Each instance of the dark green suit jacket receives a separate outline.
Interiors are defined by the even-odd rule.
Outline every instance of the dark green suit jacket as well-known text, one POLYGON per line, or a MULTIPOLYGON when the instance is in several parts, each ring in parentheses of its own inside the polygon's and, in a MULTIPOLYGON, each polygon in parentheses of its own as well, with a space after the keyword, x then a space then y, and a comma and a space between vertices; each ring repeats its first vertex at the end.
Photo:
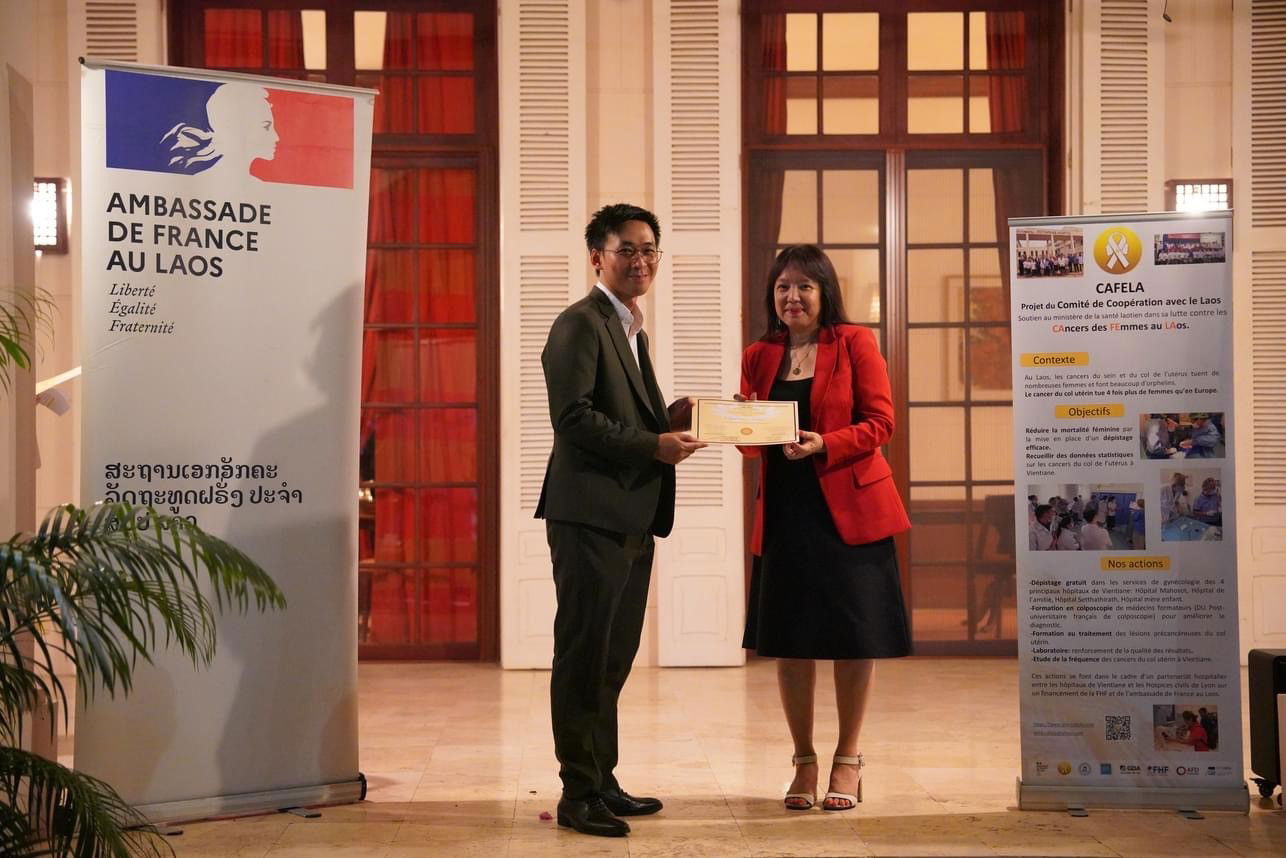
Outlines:
POLYGON ((669 535, 674 520, 675 468, 655 459, 659 434, 670 431, 668 413, 648 354, 647 335, 639 332, 639 361, 636 365, 620 320, 608 296, 595 286, 586 297, 565 309, 553 324, 541 357, 555 437, 535 517, 593 526, 625 534, 669 535))

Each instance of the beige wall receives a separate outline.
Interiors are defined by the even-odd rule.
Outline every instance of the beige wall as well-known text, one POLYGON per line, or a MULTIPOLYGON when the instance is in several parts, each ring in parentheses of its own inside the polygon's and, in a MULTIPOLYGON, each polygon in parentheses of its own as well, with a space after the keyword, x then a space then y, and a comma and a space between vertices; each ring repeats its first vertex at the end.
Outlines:
POLYGON ((587 55, 588 201, 591 212, 606 203, 626 201, 647 207, 652 205, 653 156, 649 118, 652 112, 652 0, 587 0, 588 51, 587 55))
MULTIPOLYGON (((8 0, 0 5, 0 61, 23 79, 30 91, 30 126, 27 130, 30 161, 19 166, 8 156, 1 165, 7 187, 15 169, 25 170, 26 176, 71 178, 70 152, 74 142, 68 128, 70 94, 67 41, 67 17, 65 3, 30 0, 8 0)), ((76 366, 77 316, 72 275, 74 254, 36 256, 31 250, 29 227, 24 240, 25 252, 20 252, 10 238, 14 232, 6 225, 3 230, 7 239, 0 254, 3 262, 2 286, 14 281, 14 265, 27 286, 37 286, 52 301, 51 324, 40 329, 35 344, 34 380, 44 379, 76 366)), ((40 465, 33 478, 34 500, 24 500, 20 518, 40 517, 51 506, 75 499, 77 408, 60 418, 28 401, 17 402, 12 395, 3 402, 7 412, 22 406, 32 424, 40 459, 31 445, 16 451, 29 468, 40 465)), ((2 219, 7 225, 12 217, 25 217, 32 191, 26 178, 2 219)), ((14 141, 7 140, 0 150, 10 156, 20 151, 14 141)), ((78 387, 74 381, 63 386, 63 391, 75 402, 78 387)), ((23 469, 5 467, 6 478, 23 469)), ((75 187, 67 201, 74 208, 75 187)), ((19 130, 6 127, 6 136, 19 130)), ((3 121, 10 122, 7 111, 3 121)))
MULTIPOLYGON (((28 214, 32 188, 35 112, 31 81, 35 75, 36 53, 32 38, 36 4, 33 0, 11 0, 0 5, 0 154, 0 268, 0 290, 7 304, 31 295, 34 282, 32 235, 28 214)), ((34 393, 32 372, 14 371, 7 390, 0 392, 0 538, 6 538, 16 530, 31 528, 34 509, 34 393)))
MULTIPOLYGON (((653 107, 652 76, 653 51, 652 38, 652 0, 586 0, 587 53, 586 60, 587 209, 591 213, 607 203, 628 202, 650 209, 654 207, 652 196, 654 161, 650 120, 653 107)), ((643 637, 636 664, 654 666, 657 658, 657 586, 651 587, 643 637)), ((645 318, 654 318, 655 294, 644 300, 645 318)), ((593 271, 585 264, 586 285, 592 284, 593 271)), ((667 224, 662 223, 662 245, 667 224)))
MULTIPOLYGON (((34 170, 36 176, 73 179, 72 148, 78 145, 69 128, 73 87, 79 83, 68 47, 68 16, 65 2, 38 2, 32 25, 32 39, 37 49, 33 81, 35 97, 36 142, 34 170)), ((41 455, 36 485, 36 514, 41 517, 51 506, 77 501, 77 429, 79 421, 79 381, 70 381, 60 387, 73 404, 71 410, 60 417, 46 408, 38 408, 36 418, 38 443, 41 455)), ((79 365, 78 348, 78 306, 74 286, 74 266, 79 257, 73 241, 68 254, 41 254, 36 263, 36 283, 50 295, 55 305, 55 323, 52 337, 46 338, 37 362, 37 379, 47 379, 79 365)), ((68 198, 70 222, 74 225, 78 197, 74 185, 68 198)))
POLYGON ((1233 0, 1170 0, 1168 11, 1173 20, 1165 27, 1165 179, 1202 178, 1232 178, 1232 54, 1233 0))

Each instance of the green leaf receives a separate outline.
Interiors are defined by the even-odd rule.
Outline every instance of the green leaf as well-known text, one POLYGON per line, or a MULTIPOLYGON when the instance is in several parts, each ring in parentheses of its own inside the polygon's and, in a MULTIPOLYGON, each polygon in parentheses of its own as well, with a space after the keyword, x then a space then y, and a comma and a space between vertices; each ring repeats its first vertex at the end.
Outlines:
MULTIPOLYGON (((284 608, 285 597, 264 570, 245 554, 186 520, 123 504, 101 504, 87 510, 66 506, 51 510, 33 534, 19 534, 0 545, 0 742, 13 743, 21 731, 24 715, 39 704, 69 719, 69 703, 54 664, 56 654, 65 657, 76 669, 77 685, 88 699, 99 690, 128 695, 136 666, 164 647, 176 647, 199 667, 210 664, 215 652, 217 615, 223 611, 284 608)), ((138 838, 123 829, 141 822, 105 783, 67 770, 13 748, 0 747, 0 855, 116 856, 130 854, 157 854, 150 838, 138 838)))
POLYGON ((24 858, 49 855, 82 858, 123 858, 173 855, 173 849, 140 814, 131 807, 105 782, 17 748, 0 748, 0 855, 24 858))

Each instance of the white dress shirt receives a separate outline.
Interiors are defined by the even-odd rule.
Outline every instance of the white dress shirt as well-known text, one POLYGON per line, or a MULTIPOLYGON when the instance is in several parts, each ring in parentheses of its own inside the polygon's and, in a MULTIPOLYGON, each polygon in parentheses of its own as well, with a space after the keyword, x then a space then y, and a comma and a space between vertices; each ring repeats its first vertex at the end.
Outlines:
POLYGON ((1106 529, 1096 523, 1088 523, 1081 529, 1080 540, 1082 550, 1105 550, 1110 549, 1111 545, 1110 537, 1106 529))
POLYGON ((1036 520, 1031 523, 1029 527, 1029 550, 1049 550, 1053 543, 1053 535, 1049 527, 1036 520))
POLYGON ((641 307, 636 306, 636 312, 633 312, 625 305, 602 282, 596 282, 596 288, 602 290, 610 300, 622 324, 629 345, 636 362, 639 367, 638 334, 643 326, 643 315, 641 307))

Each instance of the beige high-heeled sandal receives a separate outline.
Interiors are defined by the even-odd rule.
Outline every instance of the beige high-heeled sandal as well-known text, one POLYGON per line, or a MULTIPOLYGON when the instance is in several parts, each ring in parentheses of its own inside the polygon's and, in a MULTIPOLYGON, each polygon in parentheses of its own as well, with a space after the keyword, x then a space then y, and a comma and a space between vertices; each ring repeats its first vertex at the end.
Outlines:
MULTIPOLYGON (((787 810, 803 811, 810 810, 816 803, 816 797, 815 793, 787 793, 784 798, 784 805, 787 810), (792 799, 796 800, 800 803, 792 804, 792 799)), ((817 754, 792 755, 792 765, 797 766, 817 763, 817 754)))
POLYGON ((822 810, 834 812, 853 810, 862 800, 862 769, 865 763, 860 753, 855 756, 835 754, 833 760, 834 764, 855 765, 858 770, 858 781, 855 794, 849 794, 832 791, 826 792, 823 798, 822 810), (847 805, 839 806, 832 806, 831 801, 846 801, 847 805))

